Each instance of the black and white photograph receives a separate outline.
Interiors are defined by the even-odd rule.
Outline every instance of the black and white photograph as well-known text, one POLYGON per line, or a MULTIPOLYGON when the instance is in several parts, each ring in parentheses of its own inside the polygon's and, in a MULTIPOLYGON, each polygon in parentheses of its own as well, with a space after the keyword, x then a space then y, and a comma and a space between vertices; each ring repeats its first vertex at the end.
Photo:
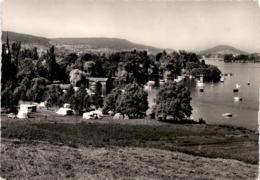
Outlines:
POLYGON ((1 30, 1 96, 0 180, 162 180, 259 180, 259 140, 260 100, 260 0, 2 0, 0 4, 1 30))

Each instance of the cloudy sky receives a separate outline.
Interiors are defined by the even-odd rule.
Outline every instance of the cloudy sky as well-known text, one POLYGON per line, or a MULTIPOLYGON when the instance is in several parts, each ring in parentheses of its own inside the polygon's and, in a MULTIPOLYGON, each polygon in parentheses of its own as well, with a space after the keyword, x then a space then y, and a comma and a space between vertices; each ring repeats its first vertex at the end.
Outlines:
POLYGON ((134 42, 165 48, 195 50, 200 50, 218 45, 230 45, 249 52, 260 51, 260 10, 257 1, 226 1, 222 0, 218 1, 214 0, 191 1, 157 0, 57 0, 5 0, 2 6, 3 15, 2 18, 2 29, 17 32, 48 37, 114 37, 127 39, 134 42))

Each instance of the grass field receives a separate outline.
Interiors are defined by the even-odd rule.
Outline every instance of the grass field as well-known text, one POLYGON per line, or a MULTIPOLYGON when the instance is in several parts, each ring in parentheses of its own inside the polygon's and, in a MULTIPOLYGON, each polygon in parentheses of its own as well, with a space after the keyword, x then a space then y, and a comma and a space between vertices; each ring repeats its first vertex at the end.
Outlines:
POLYGON ((221 180, 225 179, 236 180, 256 180, 258 168, 257 165, 248 164, 240 161, 221 159, 213 159, 190 155, 182 153, 150 148, 122 147, 90 147, 80 146, 75 148, 64 145, 55 145, 44 142, 32 143, 28 144, 20 143, 16 140, 13 141, 4 139, 1 148, 1 176, 7 179, 18 180, 34 179, 41 180, 81 180, 89 179, 108 180, 112 179, 139 180, 163 179, 167 180, 174 179, 191 179, 195 180, 216 179, 221 180))
POLYGON ((242 128, 229 126, 197 124, 174 124, 148 119, 115 120, 110 117, 105 117, 95 120, 85 120, 80 117, 70 116, 62 117, 49 110, 41 110, 40 112, 32 113, 30 119, 11 119, 2 113, 1 118, 1 135, 2 139, 1 150, 1 176, 10 179, 74 179, 178 179, 256 179, 258 171, 258 133, 242 128))
MULTIPOLYGON (((110 123, 93 122, 93 120, 89 122, 71 123, 45 123, 41 122, 33 123, 30 121, 2 121, 2 137, 9 139, 18 139, 25 143, 29 144, 33 142, 44 141, 51 143, 51 144, 66 145, 73 147, 83 146, 88 147, 111 147, 115 146, 122 147, 130 147, 153 148, 172 151, 177 151, 205 157, 214 158, 234 159, 257 165, 258 161, 258 136, 255 132, 242 128, 238 128, 227 126, 188 124, 178 124, 156 123, 153 125, 144 125, 150 120, 138 120, 142 122, 137 125, 129 124, 116 123, 113 121, 110 123)), ((132 121, 130 120, 116 120, 119 122, 132 121)))

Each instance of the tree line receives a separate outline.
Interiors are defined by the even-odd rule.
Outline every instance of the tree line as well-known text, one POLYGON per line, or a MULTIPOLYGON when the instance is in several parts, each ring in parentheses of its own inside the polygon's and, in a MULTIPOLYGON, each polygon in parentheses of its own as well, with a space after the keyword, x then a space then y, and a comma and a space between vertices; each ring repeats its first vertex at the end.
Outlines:
POLYGON ((224 62, 258 62, 260 61, 260 57, 255 54, 241 54, 236 56, 232 54, 225 54, 224 57, 224 62))
POLYGON ((220 72, 217 67, 205 64, 205 61, 201 60, 199 56, 194 53, 185 51, 175 51, 171 53, 162 52, 152 56, 145 51, 127 51, 117 52, 110 54, 101 54, 87 53, 80 55, 73 53, 68 54, 61 58, 55 52, 55 46, 51 47, 44 52, 39 53, 36 47, 31 49, 27 49, 21 48, 21 42, 13 42, 10 46, 8 41, 2 45, 2 64, 1 99, 2 107, 9 109, 17 105, 19 100, 38 102, 47 101, 47 107, 59 106, 65 103, 70 103, 73 109, 79 114, 90 109, 92 107, 103 107, 104 111, 111 111, 126 114, 131 118, 141 118, 145 116, 145 112, 148 108, 147 93, 143 90, 143 86, 149 81, 152 80, 158 83, 161 78, 167 79, 170 82, 165 84, 159 93, 154 112, 158 117, 173 112, 178 112, 179 114, 174 113, 174 119, 182 119, 189 116, 191 112, 189 91, 182 85, 174 83, 173 79, 182 74, 183 70, 186 70, 186 74, 197 76, 203 74, 207 80, 218 80, 220 76, 220 72), (86 77, 103 77, 114 78, 113 89, 111 93, 105 98, 102 97, 98 87, 94 95, 89 95, 86 91, 86 77), (59 85, 53 85, 54 80, 69 84, 69 88, 64 92, 59 85), (75 91, 73 87, 78 86, 79 90, 75 91))

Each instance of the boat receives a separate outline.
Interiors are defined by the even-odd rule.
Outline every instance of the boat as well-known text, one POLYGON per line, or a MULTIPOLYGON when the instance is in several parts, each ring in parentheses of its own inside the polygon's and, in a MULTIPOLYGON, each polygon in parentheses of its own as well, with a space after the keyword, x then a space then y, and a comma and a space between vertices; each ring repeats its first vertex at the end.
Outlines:
POLYGON ((247 85, 250 85, 250 82, 247 82, 247 85))
POLYGON ((225 113, 221 115, 224 117, 229 118, 233 116, 232 113, 225 113))
POLYGON ((198 88, 199 87, 203 87, 204 85, 203 80, 203 76, 200 76, 200 79, 197 83, 198 88))
POLYGON ((233 92, 239 92, 239 89, 235 89, 237 88, 233 89, 233 92))
POLYGON ((235 102, 243 101, 242 100, 242 98, 238 96, 237 96, 233 98, 235 102))
POLYGON ((200 81, 198 81, 197 84, 198 87, 203 87, 204 85, 204 83, 200 81))
POLYGON ((223 83, 225 79, 224 79, 223 75, 220 80, 221 83, 223 83))
POLYGON ((239 92, 240 85, 238 84, 236 84, 235 89, 234 87, 233 92, 239 92))

